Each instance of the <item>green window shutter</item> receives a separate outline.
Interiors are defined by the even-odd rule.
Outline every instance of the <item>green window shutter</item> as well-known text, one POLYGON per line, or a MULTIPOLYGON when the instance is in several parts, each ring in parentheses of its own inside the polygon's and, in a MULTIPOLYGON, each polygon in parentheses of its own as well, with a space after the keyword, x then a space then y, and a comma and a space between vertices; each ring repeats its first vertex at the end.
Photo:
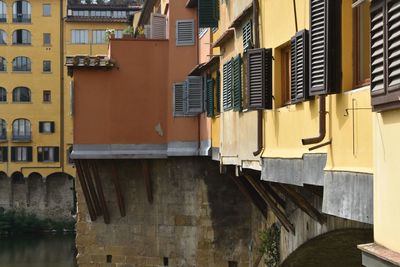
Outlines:
POLYGON ((59 147, 54 147, 54 162, 59 162, 59 147))
POLYGON ((198 7, 199 28, 207 28, 218 27, 219 13, 219 0, 199 0, 198 7))
POLYGON ((17 147, 11 147, 11 161, 14 162, 16 161, 16 151, 17 147))
POLYGON ((223 69, 223 110, 226 111, 232 109, 232 60, 230 60, 224 64, 223 69))
POLYGON ((311 0, 310 5, 310 83, 309 94, 313 96, 340 92, 341 78, 341 38, 340 34, 341 24, 341 1, 319 0, 311 0))
POLYGON ((8 160, 8 147, 1 147, 1 159, 0 157, 1 162, 7 162, 8 160))
POLYGON ((241 110, 242 104, 241 106, 242 98, 241 100, 242 93, 242 89, 241 74, 242 76, 241 67, 241 58, 239 54, 238 56, 233 59, 233 77, 232 81, 233 85, 233 103, 234 111, 241 111, 241 110))
POLYGON ((248 107, 250 110, 265 109, 272 109, 272 49, 266 49, 262 48, 260 49, 249 49, 247 55, 247 62, 248 66, 247 73, 247 89, 248 107))
POLYGON ((208 79, 207 82, 207 117, 212 117, 215 115, 214 110, 214 80, 212 79, 208 79))
POLYGON ((55 131, 55 122, 51 122, 51 133, 54 133, 55 131))
POLYGON ((37 161, 39 162, 43 162, 43 149, 42 147, 38 147, 37 152, 37 161))
POLYGON ((308 64, 308 30, 304 30, 297 33, 291 40, 291 103, 296 103, 304 101, 309 98, 308 91, 308 84, 309 80, 308 71, 309 71, 308 64))
POLYGON ((28 162, 32 162, 32 147, 27 147, 27 160, 28 162))
POLYGON ((219 114, 221 111, 220 107, 221 101, 221 88, 220 83, 221 85, 220 72, 218 71, 217 70, 216 81, 216 112, 219 114))
POLYGON ((242 30, 243 34, 243 48, 245 52, 247 49, 252 47, 252 34, 253 36, 252 29, 252 22, 250 19, 244 26, 242 30))

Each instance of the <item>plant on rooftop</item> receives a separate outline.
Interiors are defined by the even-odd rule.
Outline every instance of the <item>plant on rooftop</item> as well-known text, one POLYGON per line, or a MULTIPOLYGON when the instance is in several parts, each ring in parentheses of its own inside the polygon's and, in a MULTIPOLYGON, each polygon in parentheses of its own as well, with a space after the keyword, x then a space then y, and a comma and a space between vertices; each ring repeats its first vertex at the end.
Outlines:
POLYGON ((134 30, 133 26, 129 26, 123 30, 123 34, 126 35, 133 36, 134 32, 134 30))
POLYGON ((105 38, 106 40, 104 41, 109 41, 110 39, 115 37, 115 29, 107 29, 106 32, 105 38))

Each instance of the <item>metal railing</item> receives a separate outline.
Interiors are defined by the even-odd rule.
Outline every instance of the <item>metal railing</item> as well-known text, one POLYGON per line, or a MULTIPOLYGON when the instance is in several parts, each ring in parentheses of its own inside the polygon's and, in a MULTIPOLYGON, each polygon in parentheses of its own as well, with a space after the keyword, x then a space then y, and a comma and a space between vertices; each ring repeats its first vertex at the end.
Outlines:
POLYGON ((13 17, 13 22, 16 23, 30 23, 31 21, 31 14, 14 14, 13 17))
POLYGON ((32 136, 31 133, 22 135, 13 134, 13 141, 18 142, 30 142, 32 140, 32 136))
POLYGON ((7 18, 6 19, 6 14, 0 14, 0 24, 2 22, 6 22, 7 18))

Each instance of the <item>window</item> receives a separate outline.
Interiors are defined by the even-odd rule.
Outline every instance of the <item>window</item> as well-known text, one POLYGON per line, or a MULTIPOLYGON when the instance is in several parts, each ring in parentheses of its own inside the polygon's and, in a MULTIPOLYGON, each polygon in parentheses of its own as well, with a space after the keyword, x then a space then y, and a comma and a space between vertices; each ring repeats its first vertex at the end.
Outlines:
POLYGON ((6 121, 2 119, 0 119, 0 140, 7 140, 7 134, 6 121))
POLYGON ((51 91, 49 90, 44 90, 43 93, 43 102, 48 103, 52 102, 51 101, 51 91))
POLYGON ((6 102, 7 100, 7 93, 5 88, 1 87, 0 88, 0 102, 6 102))
POLYGON ((248 66, 247 75, 247 89, 248 105, 248 109, 252 110, 265 109, 272 109, 272 49, 249 49, 247 53, 247 62, 248 66))
POLYGON ((127 16, 126 11, 113 11, 112 17, 117 18, 126 18, 127 16))
POLYGON ((11 147, 11 161, 14 162, 32 162, 32 147, 28 147, 24 146, 26 147, 11 147))
POLYGON ((291 50, 289 45, 287 45, 280 49, 281 59, 281 72, 280 70, 281 76, 281 105, 284 106, 290 104, 291 81, 291 50))
POLYGON ((72 30, 71 35, 72 33, 72 43, 75 44, 88 44, 88 30, 72 30))
POLYGON ((8 147, 0 147, 0 162, 7 162, 8 160, 8 147))
POLYGON ((31 5, 29 2, 25 1, 15 1, 13 5, 13 22, 22 23, 30 23, 31 21, 31 5))
POLYGON ((51 44, 51 34, 49 33, 43 33, 43 45, 46 46, 52 45, 51 44))
POLYGON ((51 5, 49 4, 43 4, 43 16, 51 16, 51 5))
POLYGON ((0 1, 0 22, 6 22, 7 14, 7 7, 5 2, 4 1, 0 1))
POLYGON ((119 38, 118 39, 122 38, 123 34, 123 30, 115 30, 114 35, 115 33, 115 38, 119 38))
POLYGON ((179 46, 184 46, 193 45, 195 44, 194 33, 194 21, 192 20, 177 20, 176 23, 176 45, 179 46))
POLYGON ((398 41, 400 30, 397 26, 400 22, 399 1, 379 0, 371 1, 371 15, 370 19, 371 27, 371 41, 370 45, 371 53, 371 89, 372 103, 374 110, 379 112, 400 107, 399 98, 400 100, 400 67, 399 63, 400 57, 400 47, 398 41))
POLYGON ((31 62, 30 58, 22 56, 14 58, 13 63, 12 61, 13 67, 13 71, 23 71, 30 72, 31 70, 31 62))
POLYGON ((203 77, 199 76, 189 76, 185 82, 181 82, 173 84, 173 111, 175 117, 180 116, 193 116, 203 112, 203 77))
POLYGON ((198 7, 199 27, 203 28, 207 28, 218 27, 219 13, 219 0, 199 0, 198 5, 198 7))
POLYGON ((232 109, 232 61, 230 60, 224 64, 223 67, 223 110, 226 111, 232 109))
POLYGON ((252 47, 252 34, 253 36, 252 27, 252 21, 250 20, 244 25, 242 30, 243 36, 243 48, 245 52, 247 49, 252 47))
POLYGON ((242 105, 242 85, 241 80, 242 76, 241 65, 241 59, 240 55, 239 55, 224 64, 223 69, 223 103, 224 111, 227 111, 233 108, 236 111, 241 111, 242 105))
POLYGON ((0 30, 0 44, 7 44, 7 35, 5 31, 4 30, 0 30))
POLYGON ((92 33, 92 43, 95 44, 104 44, 106 43, 106 39, 105 30, 93 30, 92 33))
POLYGON ((215 101, 215 95, 214 90, 215 80, 213 79, 208 79, 207 82, 207 90, 206 95, 207 107, 207 117, 214 117, 215 115, 215 109, 214 105, 215 101))
POLYGON ((29 88, 25 87, 18 87, 13 90, 13 102, 30 102, 31 100, 31 92, 29 88))
POLYGON ((13 122, 13 140, 16 141, 30 141, 31 139, 31 124, 29 120, 25 119, 18 119, 13 122))
POLYGON ((38 162, 58 162, 59 160, 59 148, 57 147, 38 147, 38 155, 37 153, 38 162))
POLYGON ((1 57, 0 58, 0 72, 6 72, 7 70, 7 63, 5 58, 1 57))
POLYGON ((55 131, 55 123, 52 121, 41 121, 43 122, 39 122, 39 132, 42 133, 54 133, 55 131))
POLYGON ((353 9, 353 40, 354 54, 354 67, 353 76, 354 86, 357 87, 369 84, 370 80, 370 25, 369 21, 370 19, 369 8, 370 4, 368 1, 364 1, 364 2, 353 9))
POLYGON ((290 69, 290 84, 289 82, 290 90, 290 103, 296 103, 301 102, 309 99, 309 90, 308 92, 309 84, 309 44, 309 38, 307 30, 301 30, 303 31, 297 32, 295 36, 291 38, 290 69))
POLYGON ((320 0, 322 1, 311 1, 310 26, 310 57, 310 67, 310 78, 309 93, 311 96, 338 93, 341 89, 341 57, 340 53, 341 45, 341 1, 320 0))
POLYGON ((13 32, 13 44, 16 45, 30 45, 31 43, 31 35, 30 31, 21 29, 20 29, 13 32))
POLYGON ((44 60, 43 63, 43 72, 51 72, 51 61, 49 60, 44 60))

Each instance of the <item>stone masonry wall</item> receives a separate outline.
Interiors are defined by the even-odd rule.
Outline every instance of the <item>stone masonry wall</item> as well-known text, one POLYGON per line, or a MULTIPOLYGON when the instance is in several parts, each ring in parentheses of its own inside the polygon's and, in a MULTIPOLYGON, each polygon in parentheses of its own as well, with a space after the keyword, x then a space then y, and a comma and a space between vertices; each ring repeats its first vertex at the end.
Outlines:
POLYGON ((78 207, 77 237, 78 261, 79 267, 134 267, 167 266, 192 266, 208 267, 217 266, 251 266, 258 253, 255 243, 252 239, 257 237, 258 228, 263 217, 240 192, 228 176, 220 175, 218 163, 204 158, 171 158, 163 160, 149 160, 154 199, 153 205, 148 202, 140 160, 115 160, 118 171, 126 207, 126 216, 121 218, 117 204, 115 189, 111 179, 112 175, 112 161, 97 161, 111 219, 111 224, 104 224, 102 216, 92 223, 89 217, 80 185, 77 185, 78 207))
POLYGON ((4 175, 0 175, 0 208, 7 210, 11 210, 22 211, 34 214, 40 218, 47 218, 57 220, 73 220, 71 210, 73 210, 74 204, 74 183, 73 178, 65 174, 59 173, 53 174, 48 177, 43 179, 39 174, 33 173, 28 177, 15 180, 4 175))

